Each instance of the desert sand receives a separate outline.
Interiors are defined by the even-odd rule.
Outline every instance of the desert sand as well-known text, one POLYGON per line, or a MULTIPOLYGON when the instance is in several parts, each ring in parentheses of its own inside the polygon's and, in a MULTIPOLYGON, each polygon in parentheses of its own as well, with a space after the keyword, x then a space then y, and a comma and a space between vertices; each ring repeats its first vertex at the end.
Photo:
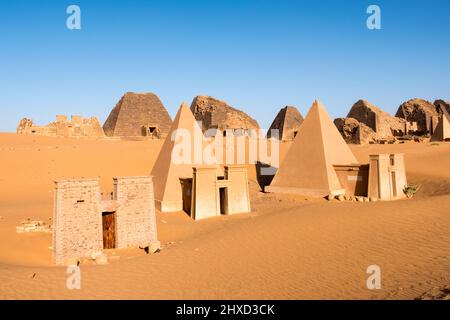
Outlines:
MULTIPOLYGON (((15 228, 23 219, 39 219, 51 223, 53 204, 53 180, 64 178, 99 177, 104 195, 112 192, 112 176, 149 174, 162 144, 161 140, 85 140, 43 137, 0 133, 0 299, 413 299, 433 288, 450 284, 450 143, 409 143, 392 145, 350 146, 359 161, 367 163, 369 154, 400 152, 405 153, 408 184, 421 184, 421 189, 413 199, 388 202, 329 202, 323 199, 261 193, 254 166, 249 166, 252 213, 219 217, 195 222, 184 213, 157 213, 158 237, 162 245, 162 252, 148 255, 140 249, 110 250, 108 265, 81 264, 81 290, 67 290, 66 285, 66 268, 53 266, 51 255, 51 233, 16 234, 15 228), (381 266, 382 287, 379 291, 366 288, 367 267, 374 264, 381 266)), ((281 144, 282 158, 290 144, 281 144)))

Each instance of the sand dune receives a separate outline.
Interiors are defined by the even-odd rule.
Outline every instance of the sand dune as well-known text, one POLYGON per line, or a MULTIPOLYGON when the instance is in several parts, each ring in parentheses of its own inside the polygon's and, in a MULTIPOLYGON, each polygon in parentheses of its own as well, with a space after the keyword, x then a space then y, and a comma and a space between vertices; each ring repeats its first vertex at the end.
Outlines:
MULTIPOLYGON (((107 141, 63 139, 0 134, 0 299, 88 299, 93 298, 133 299, 246 299, 250 298, 273 299, 346 299, 412 299, 435 287, 450 283, 450 143, 351 146, 358 160, 366 162, 370 153, 404 152, 409 183, 423 186, 414 199, 391 202, 351 203, 328 202, 322 199, 264 194, 259 191, 254 167, 249 167, 252 213, 193 222, 185 213, 157 214, 158 233, 163 247, 161 253, 149 255, 138 249, 108 251, 109 264, 104 266, 81 264, 82 290, 66 290, 66 268, 53 266, 51 262, 51 234, 15 234, 15 228, 24 218, 40 219, 51 222, 53 202, 53 179, 60 178, 100 176, 102 188, 106 194, 112 191, 112 175, 144 175, 149 173, 161 145, 160 141, 107 141), (373 264, 380 265, 382 274, 382 289, 369 291, 366 286, 366 268, 373 264)), ((282 158, 289 145, 282 144, 282 158)))

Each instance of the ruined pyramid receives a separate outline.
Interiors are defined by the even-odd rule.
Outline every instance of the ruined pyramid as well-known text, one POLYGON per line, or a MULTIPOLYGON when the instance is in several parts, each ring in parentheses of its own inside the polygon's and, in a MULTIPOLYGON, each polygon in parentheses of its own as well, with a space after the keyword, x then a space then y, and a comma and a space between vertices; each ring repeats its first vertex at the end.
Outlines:
POLYGON ((156 161, 151 173, 153 177, 156 208, 162 212, 172 212, 183 210, 182 191, 180 178, 192 178, 193 167, 201 164, 201 154, 203 146, 201 129, 188 106, 183 102, 178 111, 156 161), (189 146, 182 151, 180 147, 182 143, 189 143, 189 146), (180 158, 187 160, 181 162, 180 158))
POLYGON ((339 181, 335 171, 333 165, 357 164, 357 161, 350 149, 347 145, 320 102, 315 100, 298 132, 298 137, 294 140, 284 160, 281 164, 270 186, 265 189, 269 192, 287 193, 318 196, 324 196, 328 194, 341 194, 345 193, 339 181))
POLYGON ((293 140, 296 136, 300 127, 304 120, 302 116, 297 108, 293 106, 286 106, 280 110, 271 125, 267 133, 267 138, 272 137, 272 129, 276 129, 279 130, 279 134, 278 138, 282 141, 286 141, 293 140))
POLYGON ((450 116, 446 109, 443 108, 442 111, 442 116, 441 116, 437 125, 434 133, 430 140, 430 141, 434 142, 435 141, 445 141, 450 140, 450 116))
POLYGON ((167 111, 158 97, 152 93, 137 93, 127 92, 120 100, 111 112, 103 126, 103 130, 107 136, 127 137, 150 136, 154 138, 165 138, 171 126, 171 119, 167 111))

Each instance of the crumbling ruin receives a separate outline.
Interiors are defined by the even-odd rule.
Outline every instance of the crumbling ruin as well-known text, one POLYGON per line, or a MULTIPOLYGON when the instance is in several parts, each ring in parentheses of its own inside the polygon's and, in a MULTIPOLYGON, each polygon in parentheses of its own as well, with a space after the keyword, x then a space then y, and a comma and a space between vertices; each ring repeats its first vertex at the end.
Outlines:
POLYGON ((335 118, 334 123, 340 133, 346 142, 352 144, 363 144, 376 143, 380 141, 380 136, 365 124, 353 118, 335 118))
POLYGON ((297 108, 293 106, 286 106, 280 110, 271 125, 267 133, 267 138, 272 138, 272 130, 278 130, 278 138, 282 141, 289 141, 293 140, 296 136, 299 130, 300 126, 304 120, 302 116, 297 108))
POLYGON ((247 135, 249 129, 259 129, 259 126, 256 120, 255 120, 245 113, 230 106, 225 102, 209 96, 198 96, 194 98, 190 108, 194 116, 197 121, 202 121, 202 130, 205 131, 209 129, 216 129, 220 131, 226 136, 226 131, 230 132, 231 131, 236 135, 247 135))
POLYGON ((169 131, 172 121, 167 111, 158 97, 152 93, 139 93, 127 92, 120 100, 109 115, 103 126, 105 134, 110 137, 146 137, 158 139, 164 139, 169 131))
POLYGON ((406 120, 408 124, 416 128, 410 129, 407 133, 419 135, 433 135, 436 126, 439 120, 439 114, 436 109, 435 105, 434 105, 427 101, 422 99, 415 98, 407 101, 401 104, 397 110, 396 117, 398 117, 406 120))
POLYGON ((352 106, 346 118, 353 118, 371 128, 378 135, 378 139, 385 139, 389 140, 396 136, 403 136, 407 131, 406 125, 404 120, 391 116, 391 115, 365 100, 359 100, 352 106))
POLYGON ((55 204, 53 218, 53 259, 56 264, 68 264, 70 260, 82 258, 94 258, 101 255, 104 249, 135 247, 146 247, 159 248, 157 237, 152 177, 116 177, 114 181, 114 190, 112 199, 102 200, 100 192, 98 179, 60 180, 55 182, 55 204))
POLYGON ((444 110, 448 113, 446 114, 450 114, 450 102, 448 101, 443 100, 441 99, 437 99, 439 100, 435 100, 433 104, 435 106, 436 110, 439 114, 440 116, 442 115, 444 110))
POLYGON ((93 117, 89 118, 85 118, 74 115, 71 116, 71 121, 69 121, 65 115, 56 115, 56 121, 44 126, 36 126, 31 119, 24 118, 20 122, 17 129, 17 134, 24 134, 70 138, 104 138, 104 133, 97 118, 93 117))
POLYGON ((29 219, 21 222, 19 226, 16 226, 16 233, 40 232, 48 233, 52 232, 52 226, 48 224, 41 220, 33 220, 29 219))

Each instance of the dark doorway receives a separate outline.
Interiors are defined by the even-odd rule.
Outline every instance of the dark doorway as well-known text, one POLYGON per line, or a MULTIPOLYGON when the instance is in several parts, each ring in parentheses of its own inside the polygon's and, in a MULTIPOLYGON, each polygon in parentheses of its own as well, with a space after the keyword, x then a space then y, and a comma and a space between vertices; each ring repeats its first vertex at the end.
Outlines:
POLYGON ((156 133, 156 129, 158 128, 154 127, 148 127, 148 132, 150 136, 154 135, 156 133))
POLYGON ((220 202, 220 214, 222 215, 226 215, 228 210, 227 205, 227 188, 223 187, 221 188, 219 188, 220 202))
POLYGON ((103 245, 104 249, 111 249, 115 248, 115 212, 103 212, 102 215, 103 237, 103 245))
POLYGON ((192 178, 180 178, 180 180, 182 188, 183 210, 184 211, 188 214, 190 215, 191 213, 191 209, 192 189, 192 178))

